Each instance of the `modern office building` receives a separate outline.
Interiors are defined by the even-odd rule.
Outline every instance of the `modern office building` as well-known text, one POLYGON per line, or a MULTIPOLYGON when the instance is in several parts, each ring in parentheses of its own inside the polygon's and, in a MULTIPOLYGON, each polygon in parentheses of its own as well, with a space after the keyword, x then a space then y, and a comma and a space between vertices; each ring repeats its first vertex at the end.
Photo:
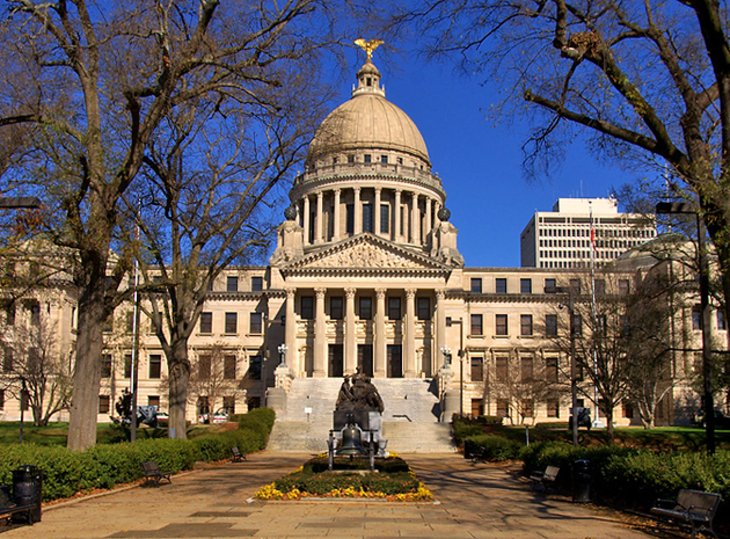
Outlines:
POLYGON ((618 212, 618 202, 612 198, 559 198, 551 212, 535 212, 521 234, 520 242, 521 250, 521 266, 526 267, 566 269, 589 267, 592 258, 595 267, 605 266, 627 251, 648 241, 656 236, 656 227, 653 220, 643 215, 618 212))
MULTIPOLYGON (((369 58, 359 71, 352 96, 324 120, 311 144, 304 172, 295 180, 277 237, 277 246, 266 267, 228 267, 214 282, 191 342, 190 358, 197 381, 190 389, 188 419, 223 408, 236 414, 264 404, 278 411, 272 443, 286 449, 323 449, 342 376, 360 370, 372 377, 385 403, 384 430, 393 451, 442 450, 448 447, 447 424, 453 413, 500 415, 508 422, 568 421, 570 405, 570 357, 566 344, 571 304, 575 313, 592 302, 587 292, 594 288, 600 299, 628 297, 656 269, 657 259, 646 253, 632 257, 627 251, 655 237, 654 228, 635 217, 618 213, 614 201, 560 199, 552 213, 536 213, 523 235, 523 257, 532 252, 519 268, 465 267, 446 203, 447 184, 432 172, 428 149, 416 125, 402 110, 386 99, 379 71, 369 58), (587 260, 590 249, 589 207, 593 213, 599 263, 594 286, 587 284, 592 272, 576 263, 587 260)), ((98 421, 107 421, 119 396, 130 386, 133 341, 130 305, 122 305, 107 330, 98 421)), ((165 356, 144 317, 140 327, 140 347, 137 361, 139 402, 167 408, 165 356)), ((68 354, 74 337, 74 291, 67 282, 56 297, 37 300, 37 313, 52 320, 62 354, 68 354)), ((657 410, 657 423, 687 422, 699 401, 689 388, 672 387, 657 410)), ((699 330, 692 327, 693 301, 673 304, 678 323, 688 325, 688 340, 698 341, 699 330)), ((6 385, 0 407, 6 419, 18 419, 19 401, 6 385)), ((671 376, 684 379, 695 368, 692 353, 673 359, 678 367, 671 376)), ((636 411, 626 402, 614 418, 620 424, 637 423, 636 411)), ((580 379, 582 404, 589 407, 590 379, 580 379)), ((35 320, 32 308, 25 317, 6 318, 6 325, 35 320)))

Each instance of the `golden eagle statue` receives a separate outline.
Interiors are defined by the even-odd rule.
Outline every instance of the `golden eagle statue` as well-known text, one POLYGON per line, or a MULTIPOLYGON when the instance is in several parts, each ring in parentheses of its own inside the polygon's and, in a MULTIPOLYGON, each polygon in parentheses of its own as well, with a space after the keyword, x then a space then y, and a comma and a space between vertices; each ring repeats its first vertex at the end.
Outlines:
POLYGON ((367 62, 371 62, 373 52, 385 41, 379 39, 367 40, 359 38, 354 41, 354 44, 362 48, 365 52, 367 56, 367 62))

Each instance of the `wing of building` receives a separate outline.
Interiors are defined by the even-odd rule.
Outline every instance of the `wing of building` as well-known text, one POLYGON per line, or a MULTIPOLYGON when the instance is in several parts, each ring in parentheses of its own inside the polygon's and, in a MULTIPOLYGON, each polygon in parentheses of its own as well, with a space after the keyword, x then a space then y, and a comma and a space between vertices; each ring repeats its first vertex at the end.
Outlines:
MULTIPOLYGON (((451 222, 444 183, 433 173, 426 143, 410 117, 386 98, 378 69, 369 59, 359 70, 352 96, 324 119, 310 146, 304 172, 295 179, 277 236, 277 246, 267 267, 229 267, 214 284, 191 342, 193 367, 209 380, 219 374, 220 384, 192 387, 188 418, 209 419, 218 408, 236 414, 265 404, 277 410, 277 426, 271 443, 285 449, 323 449, 342 377, 359 369, 372 378, 385 403, 384 430, 394 451, 448 449, 448 433, 444 426, 454 413, 500 416, 515 423, 567 422, 570 406, 570 359, 569 346, 570 311, 588 332, 610 315, 596 311, 596 301, 614 304, 670 265, 645 250, 644 256, 632 255, 640 244, 656 236, 653 226, 639 225, 594 201, 602 241, 616 240, 593 274, 585 262, 591 236, 583 207, 570 209, 571 201, 561 198, 559 215, 537 213, 521 241, 531 242, 532 258, 520 268, 479 268, 466 266, 457 245, 458 231, 451 222), (573 241, 559 250, 581 253, 582 264, 542 264, 537 254, 549 250, 541 241, 573 241)), ((665 392, 656 410, 657 423, 688 422, 700 401, 688 387, 699 333, 692 325, 695 291, 687 290, 670 315, 677 325, 670 339, 682 338, 685 351, 666 356, 672 367, 659 382, 665 392)), ((132 318, 128 307, 122 307, 109 330, 106 355, 101 359, 103 379, 99 421, 107 421, 113 404, 130 382, 132 318)), ((164 355, 143 318, 138 369, 140 403, 166 407, 164 355)), ((639 423, 636 406, 627 398, 616 406, 615 422, 626 425, 639 423)), ((68 301, 57 307, 63 335, 72 335, 68 301)), ((580 403, 588 408, 593 392, 588 375, 580 379, 580 403)), ((18 403, 6 397, 6 419, 16 419, 18 403)), ((724 321, 718 316, 715 331, 724 336, 724 321)), ((554 259, 566 262, 580 258, 571 254, 554 259)))

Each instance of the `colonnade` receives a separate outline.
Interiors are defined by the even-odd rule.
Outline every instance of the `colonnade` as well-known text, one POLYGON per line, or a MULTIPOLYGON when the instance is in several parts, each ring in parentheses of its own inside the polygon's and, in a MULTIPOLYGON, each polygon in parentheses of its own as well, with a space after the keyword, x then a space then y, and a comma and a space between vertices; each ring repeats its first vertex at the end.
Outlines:
POLYGON ((405 300, 405 308, 402 313, 400 338, 388 339, 386 328, 388 322, 386 300, 390 292, 384 288, 358 289, 354 288, 332 289, 316 288, 313 295, 314 305, 314 318, 310 327, 313 332, 306 335, 298 334, 298 322, 302 319, 296 308, 301 294, 312 295, 311 289, 304 292, 289 287, 286 291, 285 314, 285 343, 288 349, 287 362, 295 376, 332 377, 328 369, 328 346, 335 344, 343 345, 343 372, 352 374, 358 365, 358 345, 372 345, 373 377, 387 377, 387 346, 400 345, 402 352, 402 376, 409 378, 420 377, 424 372, 423 364, 418 364, 418 351, 421 346, 428 354, 425 358, 431 365, 429 375, 433 375, 440 360, 439 351, 445 344, 446 328, 446 318, 444 312, 444 291, 408 289, 391 292, 405 300), (344 318, 336 320, 342 329, 340 337, 332 339, 328 336, 327 324, 331 319, 326 313, 325 305, 328 297, 344 295, 344 318), (373 317, 364 321, 370 325, 371 331, 358 332, 358 317, 356 313, 356 298, 363 296, 375 297, 373 317), (431 330, 426 339, 417 341, 417 298, 428 298, 431 330), (307 368, 305 356, 311 352, 311 373, 307 368))
POLYGON ((443 203, 435 194, 392 188, 354 186, 345 188, 336 187, 309 193, 294 202, 300 224, 303 228, 305 244, 318 244, 341 239, 367 231, 393 241, 417 245, 422 245, 426 243, 428 233, 438 224, 438 211, 443 203), (363 221, 364 205, 371 205, 372 220, 366 227, 363 221), (348 216, 344 213, 351 204, 352 216, 348 216), (384 213, 381 209, 382 205, 388 208, 384 213))

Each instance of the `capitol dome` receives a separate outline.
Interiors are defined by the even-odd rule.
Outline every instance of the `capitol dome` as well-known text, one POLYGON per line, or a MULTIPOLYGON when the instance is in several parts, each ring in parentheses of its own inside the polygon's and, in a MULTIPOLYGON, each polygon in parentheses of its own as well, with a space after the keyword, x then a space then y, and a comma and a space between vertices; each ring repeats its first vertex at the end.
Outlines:
POLYGON ((415 124, 405 112, 385 98, 385 91, 380 85, 380 74, 375 66, 368 60, 357 74, 358 86, 353 90, 352 98, 338 107, 324 119, 310 145, 307 163, 313 165, 327 157, 342 154, 352 154, 361 151, 374 151, 381 150, 404 154, 413 161, 412 165, 431 167, 427 148, 423 138, 415 124))

